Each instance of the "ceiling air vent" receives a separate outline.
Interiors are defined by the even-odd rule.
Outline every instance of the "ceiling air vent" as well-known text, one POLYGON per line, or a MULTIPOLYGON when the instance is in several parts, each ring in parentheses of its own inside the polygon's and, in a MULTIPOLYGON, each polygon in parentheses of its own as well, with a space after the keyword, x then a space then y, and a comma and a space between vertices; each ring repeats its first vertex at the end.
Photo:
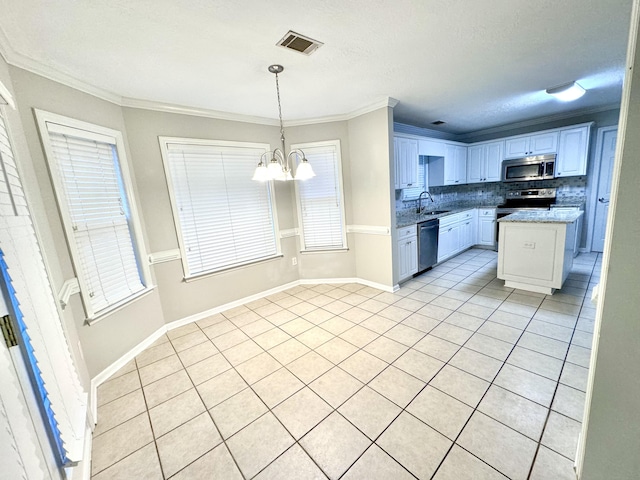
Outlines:
POLYGON ((292 31, 289 31, 276 45, 302 53, 309 56, 312 53, 318 48, 323 45, 323 43, 292 31))
POLYGON ((434 125, 438 126, 447 123, 441 120, 438 120, 430 123, 433 125, 434 125))

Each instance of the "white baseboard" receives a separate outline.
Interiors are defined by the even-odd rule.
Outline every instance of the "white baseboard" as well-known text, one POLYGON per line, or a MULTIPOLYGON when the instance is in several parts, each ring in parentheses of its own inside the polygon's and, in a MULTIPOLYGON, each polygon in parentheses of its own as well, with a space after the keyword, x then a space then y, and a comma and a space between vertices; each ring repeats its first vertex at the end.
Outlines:
POLYGON ((196 321, 198 321, 216 314, 242 305, 259 299, 294 287, 299 285, 300 281, 294 281, 268 290, 233 301, 183 318, 166 324, 167 330, 172 330, 196 321))
POLYGON ((93 421, 97 423, 98 419, 97 412, 97 388, 121 368, 152 344, 159 338, 167 332, 167 326, 164 325, 144 340, 135 346, 117 360, 94 377, 91 379, 91 406, 93 418, 93 421))
POLYGON ((97 424, 98 419, 97 412, 97 388, 121 368, 147 348, 166 332, 236 307, 286 290, 301 285, 316 284, 356 283, 393 293, 399 289, 398 285, 389 286, 359 278, 324 278, 322 279, 301 279, 249 296, 173 321, 160 328, 94 377, 91 381, 91 412, 93 416, 93 421, 97 424))

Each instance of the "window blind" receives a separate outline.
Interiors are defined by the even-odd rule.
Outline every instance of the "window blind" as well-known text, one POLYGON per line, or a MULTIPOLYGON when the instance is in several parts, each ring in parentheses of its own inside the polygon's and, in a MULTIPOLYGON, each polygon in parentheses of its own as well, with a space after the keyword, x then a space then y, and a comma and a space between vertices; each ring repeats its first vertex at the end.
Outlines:
POLYGON ((334 141, 321 144, 303 145, 294 146, 303 150, 314 171, 316 176, 308 180, 296 182, 296 189, 298 196, 300 223, 302 230, 303 250, 322 250, 346 248, 346 242, 342 196, 340 153, 340 147, 339 142, 334 141))
POLYGON ((87 290, 84 302, 89 304, 90 316, 95 315, 143 290, 145 286, 142 279, 134 245, 129 206, 121 174, 115 138, 47 122, 47 128, 53 156, 52 173, 58 177, 57 185, 62 191, 57 193, 67 211, 75 249, 76 272, 87 290))
POLYGON ((230 146, 219 144, 197 144, 166 142, 166 160, 170 178, 174 211, 185 262, 185 275, 191 276, 223 269, 275 256, 278 252, 270 184, 252 181, 253 172, 265 149, 247 146, 230 146))

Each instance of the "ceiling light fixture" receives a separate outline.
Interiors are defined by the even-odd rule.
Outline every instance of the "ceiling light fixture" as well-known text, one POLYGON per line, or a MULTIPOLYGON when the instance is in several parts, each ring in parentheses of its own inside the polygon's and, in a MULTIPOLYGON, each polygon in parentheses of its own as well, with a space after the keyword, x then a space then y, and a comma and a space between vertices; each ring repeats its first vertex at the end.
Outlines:
POLYGON ((300 163, 296 167, 295 180, 306 180, 315 176, 311 165, 306 158, 303 151, 299 149, 293 149, 289 154, 285 155, 285 139, 281 109, 281 105, 278 76, 285 68, 280 65, 272 65, 268 67, 268 71, 275 74, 279 115, 281 140, 282 148, 276 148, 272 151, 264 153, 261 158, 252 178, 253 180, 262 181, 275 180, 286 181, 294 179, 291 172, 291 160, 295 164, 296 160, 300 159, 300 163), (269 156, 271 157, 265 166, 265 159, 269 156))
POLYGON ((557 98, 562 101, 572 101, 577 99, 581 97, 585 94, 586 90, 576 82, 572 82, 548 89, 547 88, 546 93, 551 95, 557 98))

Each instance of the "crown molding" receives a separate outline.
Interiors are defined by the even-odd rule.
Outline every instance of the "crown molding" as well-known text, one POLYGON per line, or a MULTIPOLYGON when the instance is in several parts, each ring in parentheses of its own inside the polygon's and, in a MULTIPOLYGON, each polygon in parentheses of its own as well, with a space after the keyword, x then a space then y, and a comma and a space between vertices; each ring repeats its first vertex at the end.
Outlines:
MULTIPOLYGON (((124 97, 82 81, 72 76, 51 67, 44 65, 39 61, 18 52, 12 48, 4 32, 0 27, 0 53, 9 64, 46 78, 123 107, 135 108, 168 113, 172 113, 248 123, 279 126, 278 119, 225 112, 211 109, 185 106, 155 101, 124 97)), ((341 121, 345 121, 384 107, 395 107, 399 101, 389 96, 379 101, 361 108, 349 113, 323 117, 288 121, 284 122, 284 126, 294 126, 341 121)))
POLYGON ((464 141, 469 138, 473 138, 478 136, 485 135, 495 134, 522 128, 544 124, 556 121, 594 114, 602 112, 620 109, 620 105, 615 103, 597 107, 587 108, 579 110, 570 111, 523 121, 499 126, 475 131, 462 134, 455 134, 457 141, 464 141))
POLYGON ((238 114, 203 108, 183 106, 160 102, 130 98, 125 96, 121 101, 120 106, 161 112, 188 115, 224 120, 267 125, 279 125, 278 120, 271 118, 238 114))
POLYGON ((329 116, 305 119, 289 121, 284 123, 285 126, 300 126, 323 123, 343 121, 347 121, 357 117, 374 111, 379 109, 388 107, 393 108, 400 102, 396 99, 391 97, 386 97, 381 100, 368 105, 348 113, 329 116))
POLYGON ((0 27, 0 53, 8 63, 16 67, 20 68, 88 94, 121 106, 122 97, 112 92, 82 81, 57 69, 44 65, 39 61, 18 52, 12 48, 3 30, 0 27))

